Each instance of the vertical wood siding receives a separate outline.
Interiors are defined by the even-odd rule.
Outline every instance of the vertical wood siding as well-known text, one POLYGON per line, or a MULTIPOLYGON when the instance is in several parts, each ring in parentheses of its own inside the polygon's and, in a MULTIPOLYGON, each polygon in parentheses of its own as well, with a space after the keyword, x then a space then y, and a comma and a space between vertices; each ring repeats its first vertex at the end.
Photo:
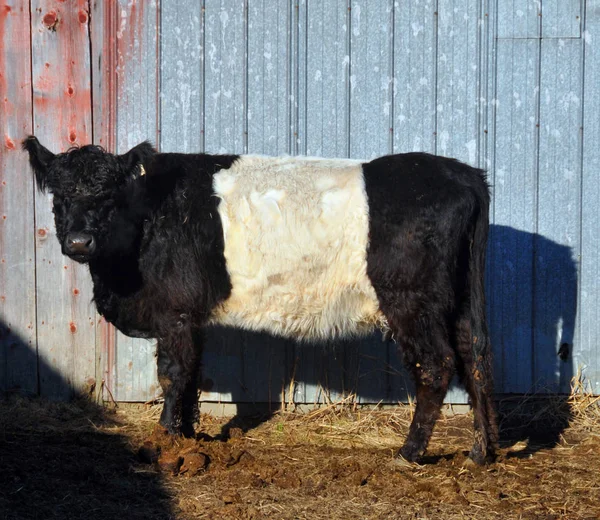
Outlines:
POLYGON ((28 168, 26 158, 19 149, 20 139, 32 129, 31 69, 29 61, 21 58, 30 55, 31 47, 29 8, 16 1, 6 3, 0 7, 0 132, 0 236, 0 390, 16 389, 22 392, 36 394, 38 390, 36 299, 34 230, 35 226, 33 179, 31 175, 23 174, 28 168))
MULTIPOLYGON (((63 399, 71 395, 72 389, 83 390, 94 383, 95 371, 95 310, 90 301, 91 282, 87 268, 69 261, 63 256, 55 235, 54 220, 51 208, 51 195, 35 191, 35 203, 37 344, 39 359, 39 390, 42 395, 63 399)), ((92 142, 92 120, 88 14, 88 2, 81 0, 61 3, 39 0, 31 2, 31 61, 33 104, 33 131, 45 145, 54 151, 65 151, 72 146, 92 142)))
MULTIPOLYGON (((32 130, 47 144, 57 150, 93 140, 119 153, 148 138, 163 151, 292 154, 362 158, 418 150, 456 157, 487 169, 493 190, 492 222, 487 269, 488 308, 495 355, 496 388, 500 393, 568 392, 570 379, 580 368, 594 392, 600 393, 600 293, 597 286, 600 264, 598 154, 600 97, 595 86, 600 79, 600 0, 380 0, 271 0, 185 0, 94 2, 71 0, 60 2, 0 2, 0 95, 5 99, 0 124, 4 132, 0 162, 0 390, 18 389, 60 398, 101 378, 115 400, 144 401, 157 395, 153 342, 126 338, 94 315, 88 273, 60 256, 47 197, 36 192, 18 141, 32 130), (556 354, 563 343, 572 351, 566 362, 556 354)), ((355 391, 362 403, 405 400, 411 388, 394 345, 382 345, 380 336, 341 345, 303 346, 262 335, 217 329, 206 332, 204 400, 243 402, 279 401, 282 394, 304 404, 335 399, 355 391)), ((446 400, 465 403, 466 395, 455 385, 446 400)))

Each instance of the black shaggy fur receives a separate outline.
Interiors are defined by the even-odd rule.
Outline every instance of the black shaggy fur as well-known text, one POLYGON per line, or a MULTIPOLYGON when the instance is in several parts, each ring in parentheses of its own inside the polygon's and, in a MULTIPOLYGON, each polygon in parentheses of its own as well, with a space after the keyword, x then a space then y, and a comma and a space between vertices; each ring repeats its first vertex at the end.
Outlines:
POLYGON ((485 318, 484 273, 488 226, 489 193, 483 172, 454 160, 421 153, 411 153, 384 157, 363 165, 370 213, 370 242, 367 254, 367 271, 395 339, 401 345, 406 365, 416 379, 417 407, 402 454, 407 460, 415 460, 425 452, 450 382, 456 370, 467 389, 474 408, 476 436, 471 456, 479 464, 492 458, 498 436, 492 397, 493 390, 490 342, 485 318))
MULTIPOLYGON (((197 336, 215 307, 230 295, 231 285, 226 267, 222 227, 212 186, 213 174, 234 164, 238 155, 158 154, 147 142, 118 157, 95 146, 83 146, 55 156, 32 137, 24 140, 39 188, 53 192, 57 235, 64 252, 79 262, 88 262, 94 285, 94 300, 101 315, 129 336, 158 338, 158 376, 166 399, 160 422, 172 433, 191 434, 198 417, 197 397, 201 353, 197 336), (74 234, 94 238, 96 247, 87 254, 70 251, 66 244, 74 234)), ((486 326, 483 275, 488 225, 489 195, 483 172, 450 159, 423 154, 407 154, 380 158, 363 165, 370 215, 370 241, 367 257, 367 271, 396 341, 402 346, 406 363, 417 382, 417 410, 401 455, 414 461, 424 453, 452 376, 457 371, 469 393, 475 412, 475 442, 470 455, 478 464, 493 459, 497 430, 492 400, 491 350, 486 326)))

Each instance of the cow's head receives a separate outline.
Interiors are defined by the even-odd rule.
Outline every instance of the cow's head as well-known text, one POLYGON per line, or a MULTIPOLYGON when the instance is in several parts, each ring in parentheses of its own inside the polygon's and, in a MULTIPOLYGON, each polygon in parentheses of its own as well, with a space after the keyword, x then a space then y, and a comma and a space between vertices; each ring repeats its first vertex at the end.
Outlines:
POLYGON ((133 194, 137 183, 145 172, 142 164, 156 152, 148 142, 141 143, 123 155, 114 155, 93 144, 71 149, 64 153, 54 154, 40 144, 36 137, 31 136, 23 141, 23 149, 29 153, 29 160, 34 172, 38 189, 53 193, 53 209, 57 234, 64 254, 79 262, 87 262, 96 256, 116 249, 133 236, 135 223, 131 216, 136 211, 130 207, 134 200, 133 194))

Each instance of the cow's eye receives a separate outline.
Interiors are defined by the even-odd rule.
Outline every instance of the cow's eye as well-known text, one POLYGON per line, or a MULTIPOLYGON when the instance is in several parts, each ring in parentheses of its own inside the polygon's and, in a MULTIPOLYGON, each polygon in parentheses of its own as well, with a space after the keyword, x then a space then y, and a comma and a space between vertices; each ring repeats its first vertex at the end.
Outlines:
POLYGON ((64 199, 54 196, 53 203, 53 210, 55 213, 59 213, 61 214, 68 210, 70 204, 68 200, 64 199))

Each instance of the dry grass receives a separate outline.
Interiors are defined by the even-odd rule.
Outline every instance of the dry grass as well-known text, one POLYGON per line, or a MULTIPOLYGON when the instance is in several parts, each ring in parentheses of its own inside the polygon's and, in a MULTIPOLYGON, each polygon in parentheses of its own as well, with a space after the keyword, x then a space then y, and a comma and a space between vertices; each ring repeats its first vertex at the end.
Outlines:
MULTIPOLYGON (((285 388, 287 402, 277 414, 262 423, 246 422, 248 429, 225 442, 207 439, 174 444, 208 455, 211 462, 205 472, 193 478, 165 474, 136 460, 137 449, 153 432, 161 407, 155 404, 104 409, 84 401, 65 404, 15 398, 0 403, 0 519, 114 518, 177 519, 206 518, 234 519, 289 518, 307 519, 444 518, 521 518, 525 519, 600 518, 600 436, 600 400, 588 392, 580 374, 573 382, 571 395, 540 399, 535 395, 501 401, 503 442, 498 463, 484 468, 470 466, 466 453, 472 441, 472 415, 444 416, 438 423, 424 464, 401 464, 393 457, 405 436, 412 417, 413 406, 360 408, 354 394, 303 414, 293 412, 293 385, 285 388)), ((216 437, 228 426, 226 419, 202 415, 202 433, 216 437)))
POLYGON ((571 391, 568 402, 573 417, 571 422, 572 426, 583 430, 596 437, 600 437, 600 396, 594 395, 591 390, 591 386, 587 385, 579 369, 577 375, 572 379, 571 386, 571 391))

